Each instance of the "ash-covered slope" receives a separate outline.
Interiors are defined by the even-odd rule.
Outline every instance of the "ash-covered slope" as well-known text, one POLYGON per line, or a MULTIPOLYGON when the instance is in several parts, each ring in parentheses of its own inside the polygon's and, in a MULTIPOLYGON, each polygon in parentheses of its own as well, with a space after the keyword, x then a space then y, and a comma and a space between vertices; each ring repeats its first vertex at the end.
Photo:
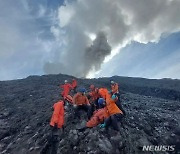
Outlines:
POLYGON ((135 153, 148 153, 146 152, 142 152, 142 145, 175 145, 176 150, 172 153, 177 153, 180 149, 180 96, 180 81, 167 79, 159 80, 152 80, 136 78, 117 77, 96 79, 78 79, 78 85, 88 88, 90 84, 94 84, 99 87, 104 86, 109 87, 109 81, 112 79, 119 83, 121 91, 121 97, 123 105, 127 112, 127 116, 119 123, 120 127, 120 131, 118 135, 111 129, 108 135, 98 127, 92 129, 88 129, 83 132, 76 131, 76 128, 87 120, 86 114, 82 112, 82 116, 81 120, 73 119, 72 110, 70 106, 66 111, 66 122, 65 131, 62 137, 55 147, 49 146, 49 140, 50 132, 49 123, 52 112, 51 108, 53 104, 59 98, 60 90, 58 86, 66 79, 72 79, 72 76, 60 75, 49 75, 45 76, 32 76, 22 80, 16 80, 12 81, 0 82, 0 153, 24 154, 49 153, 52 147, 58 153, 109 153, 126 153, 130 154, 135 153))

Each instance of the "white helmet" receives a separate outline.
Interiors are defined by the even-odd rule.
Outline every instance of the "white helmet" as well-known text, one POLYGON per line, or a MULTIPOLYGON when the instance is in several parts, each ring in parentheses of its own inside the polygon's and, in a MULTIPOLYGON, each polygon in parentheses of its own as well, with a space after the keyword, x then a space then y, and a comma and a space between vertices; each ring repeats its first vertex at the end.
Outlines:
POLYGON ((65 80, 64 83, 67 83, 69 81, 65 80))
POLYGON ((115 84, 115 82, 113 81, 111 81, 111 84, 115 84))

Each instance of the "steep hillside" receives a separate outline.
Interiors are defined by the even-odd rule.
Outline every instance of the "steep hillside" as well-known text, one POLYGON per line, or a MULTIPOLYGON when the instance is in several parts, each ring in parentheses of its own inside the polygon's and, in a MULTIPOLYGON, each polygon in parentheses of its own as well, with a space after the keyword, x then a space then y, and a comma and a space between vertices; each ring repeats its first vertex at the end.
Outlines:
POLYGON ((120 131, 118 134, 113 130, 111 128, 108 134, 104 130, 97 127, 80 132, 75 129, 84 124, 87 120, 86 114, 82 112, 81 120, 75 119, 73 117, 73 111, 71 106, 66 107, 66 119, 65 132, 58 141, 54 141, 50 140, 50 132, 49 123, 52 112, 51 106, 59 99, 60 90, 59 85, 62 84, 65 79, 72 79, 72 76, 61 75, 31 76, 26 79, 0 82, 0 153, 24 154, 49 153, 52 149, 58 153, 87 153, 91 154, 98 153, 120 153, 124 154, 141 153, 148 153, 146 152, 142 152, 143 145, 174 145, 176 150, 171 153, 176 153, 180 152, 180 85, 180 81, 178 80, 165 79, 159 80, 152 80, 137 78, 128 78, 115 76, 111 78, 89 79, 78 79, 79 86, 88 88, 90 84, 94 84, 98 87, 109 87, 109 81, 112 79, 119 83, 120 87, 121 97, 123 105, 127 112, 127 116, 119 123, 120 131))

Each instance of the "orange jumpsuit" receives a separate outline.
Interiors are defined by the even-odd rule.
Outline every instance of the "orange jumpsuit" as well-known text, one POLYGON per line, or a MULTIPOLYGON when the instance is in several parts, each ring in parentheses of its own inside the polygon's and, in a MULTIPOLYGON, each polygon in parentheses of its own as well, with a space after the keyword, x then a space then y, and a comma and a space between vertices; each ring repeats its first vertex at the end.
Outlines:
POLYGON ((69 95, 70 89, 72 89, 72 85, 68 83, 65 84, 60 86, 62 89, 63 87, 63 91, 61 92, 61 96, 62 95, 64 99, 68 96, 66 95, 69 95))
POLYGON ((105 127, 107 128, 111 125, 114 129, 115 130, 119 131, 118 120, 119 120, 123 117, 123 113, 122 112, 117 106, 115 102, 116 101, 112 99, 110 94, 109 94, 110 96, 107 96, 106 102, 106 106, 108 110, 108 112, 110 116, 111 117, 108 117, 105 121, 106 126, 105 127))
POLYGON ((106 97, 108 93, 108 90, 105 88, 100 88, 99 91, 99 93, 102 98, 104 98, 105 101, 106 99, 106 97))
POLYGON ((94 111, 93 115, 90 120, 86 123, 86 127, 90 127, 88 128, 94 127, 101 123, 102 122, 107 118, 109 117, 109 113, 108 115, 107 108, 105 107, 96 111, 94 111))
POLYGON ((121 110, 117 107, 116 102, 116 100, 111 99, 111 94, 109 94, 108 90, 105 88, 100 88, 99 91, 99 93, 101 96, 102 97, 106 100, 106 106, 108 111, 110 115, 110 116, 114 114, 120 113, 123 114, 121 110))
POLYGON ((78 105, 89 105, 89 101, 86 96, 81 94, 82 93, 78 93, 74 95, 73 100, 72 99, 73 104, 78 105))
POLYGON ((72 99, 73 99, 71 95, 67 95, 64 99, 65 100, 72 104, 72 99))
POLYGON ((53 108, 54 110, 51 118, 50 125, 54 127, 55 125, 56 123, 58 128, 62 128, 62 127, 64 124, 64 102, 63 101, 59 101, 53 105, 53 108))
POLYGON ((72 82, 72 89, 75 89, 77 86, 77 81, 74 79, 72 82))
POLYGON ((106 102, 106 106, 110 115, 110 116, 118 113, 123 114, 123 113, 118 107, 116 104, 116 101, 112 99, 111 100, 111 96, 107 96, 106 102))

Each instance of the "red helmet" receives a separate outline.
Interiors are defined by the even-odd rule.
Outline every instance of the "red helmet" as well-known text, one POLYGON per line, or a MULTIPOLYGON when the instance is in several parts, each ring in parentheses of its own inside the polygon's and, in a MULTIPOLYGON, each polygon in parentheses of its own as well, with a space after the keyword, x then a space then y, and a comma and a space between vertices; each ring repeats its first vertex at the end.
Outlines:
POLYGON ((90 89, 92 90, 96 87, 94 85, 90 85, 90 89))

